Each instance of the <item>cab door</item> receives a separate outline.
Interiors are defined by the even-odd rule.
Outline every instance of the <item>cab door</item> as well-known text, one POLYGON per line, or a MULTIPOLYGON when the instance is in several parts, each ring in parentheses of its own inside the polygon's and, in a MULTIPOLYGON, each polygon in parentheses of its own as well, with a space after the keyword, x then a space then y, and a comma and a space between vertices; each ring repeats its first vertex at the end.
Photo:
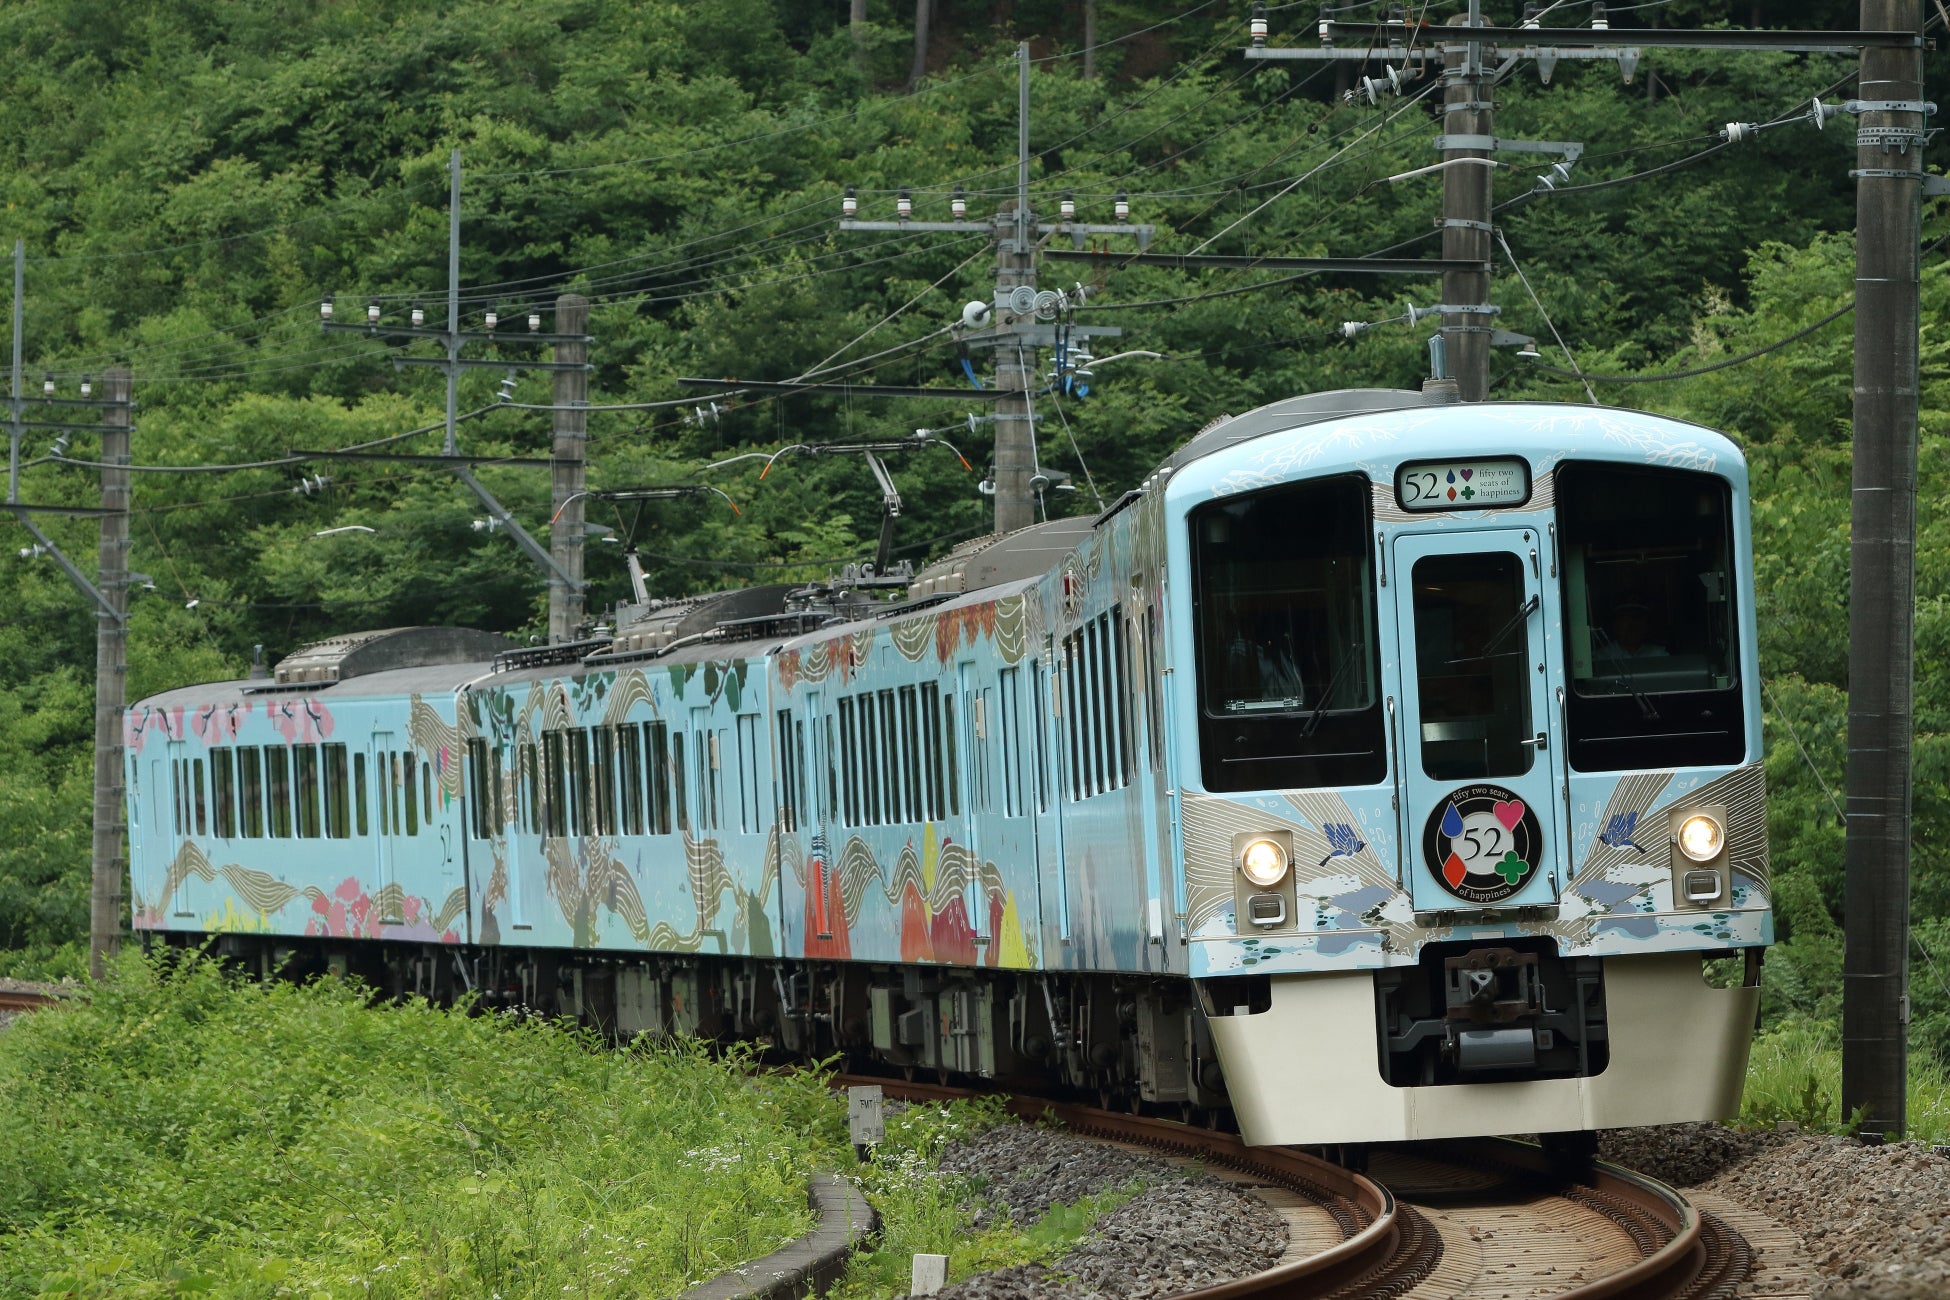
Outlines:
POLYGON ((1398 630, 1403 724, 1398 769, 1405 873, 1416 911, 1477 911, 1555 903, 1562 877, 1563 832, 1554 776, 1561 747, 1548 697, 1545 591, 1535 528, 1402 535, 1395 539, 1393 596, 1398 630))

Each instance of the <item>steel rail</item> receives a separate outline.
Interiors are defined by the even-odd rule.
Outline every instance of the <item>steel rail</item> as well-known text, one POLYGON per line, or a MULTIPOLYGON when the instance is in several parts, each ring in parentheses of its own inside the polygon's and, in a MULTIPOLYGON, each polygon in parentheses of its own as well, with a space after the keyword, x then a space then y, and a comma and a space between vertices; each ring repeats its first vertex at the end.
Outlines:
MULTIPOLYGON (((1310 1200, 1336 1220, 1344 1239, 1326 1250, 1249 1276, 1172 1298, 1176 1300, 1326 1300, 1330 1297, 1403 1293, 1432 1271, 1441 1249, 1432 1225, 1378 1182, 1291 1147, 1249 1147, 1236 1135, 1162 1120, 1012 1094, 1005 1097, 1007 1111, 1024 1119, 1055 1118, 1072 1131, 1094 1138, 1129 1143, 1246 1172, 1310 1200)), ((864 1076, 837 1076, 833 1085, 878 1085, 891 1097, 922 1102, 981 1096, 976 1090, 864 1076)))

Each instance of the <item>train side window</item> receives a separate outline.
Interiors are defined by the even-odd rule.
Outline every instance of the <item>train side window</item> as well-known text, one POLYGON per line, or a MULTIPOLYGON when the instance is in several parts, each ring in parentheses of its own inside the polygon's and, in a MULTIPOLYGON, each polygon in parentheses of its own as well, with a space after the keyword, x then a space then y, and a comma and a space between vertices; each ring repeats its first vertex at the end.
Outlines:
POLYGON ((1080 645, 1081 631, 1064 638, 1061 674, 1064 707, 1063 711, 1069 763, 1069 797, 1073 802, 1082 798, 1081 727, 1078 685, 1081 666, 1080 645))
POLYGON ((589 733, 589 793, 595 796, 595 831, 599 834, 616 834, 616 732, 613 727, 593 727, 589 733))
POLYGON ((712 828, 722 828, 725 821, 725 729, 719 726, 712 734, 712 828))
POLYGON ((997 692, 999 716, 1001 781, 1005 816, 1022 816, 1024 803, 1021 778, 1020 687, 1021 672, 1019 667, 1010 667, 999 671, 997 692))
POLYGON ((1133 680, 1130 629, 1130 620, 1119 607, 1114 607, 1110 616, 1110 628, 1114 643, 1116 717, 1118 732, 1118 769, 1120 786, 1128 786, 1135 778, 1135 754, 1133 730, 1132 687, 1133 680))
POLYGON ((192 779, 192 800, 193 822, 197 836, 207 835, 207 806, 205 764, 202 758, 191 759, 192 779))
POLYGON ((1048 672, 1041 659, 1031 659, 1030 673, 1032 698, 1029 725, 1034 739, 1034 781, 1036 808, 1039 813, 1047 812, 1049 804, 1049 786, 1047 728, 1048 672))
POLYGON ((891 824, 903 820, 902 803, 901 757, 893 690, 887 688, 874 695, 879 737, 878 751, 883 784, 883 821, 891 824))
POLYGON ((503 753, 500 745, 494 745, 489 748, 491 818, 489 826, 491 835, 499 834, 507 823, 504 804, 504 770, 503 753))
POLYGON ((1145 639, 1145 722, 1150 751, 1150 771, 1157 772, 1164 770, 1164 631, 1158 619, 1158 606, 1153 602, 1145 607, 1145 619, 1141 625, 1145 639))
POLYGON ((348 753, 345 744, 328 744, 323 747, 324 834, 331 838, 350 838, 351 824, 348 803, 348 753))
POLYGON ((823 742, 828 790, 827 802, 824 810, 829 817, 836 818, 840 817, 840 772, 835 733, 835 719, 830 713, 822 716, 823 742))
POLYGON ((641 732, 637 726, 625 724, 615 732, 618 748, 618 772, 621 791, 621 832, 628 835, 637 836, 644 834, 643 771, 641 732))
POLYGON ((961 775, 956 723, 956 701, 952 691, 941 699, 941 714, 943 729, 942 751, 947 765, 945 786, 950 817, 959 816, 961 812, 961 775))
POLYGON ((267 774, 266 788, 269 816, 269 835, 274 838, 290 838, 292 834, 291 817, 290 777, 289 773, 290 751, 281 747, 267 747, 264 752, 267 774))
POLYGON ((1201 775, 1206 788, 1215 792, 1373 785, 1388 776, 1381 693, 1370 484, 1364 475, 1341 475, 1232 495, 1197 508, 1188 519, 1191 546, 1201 775))
POLYGON ((788 832, 796 830, 797 808, 800 796, 798 776, 803 764, 803 723, 798 727, 796 745, 794 722, 789 708, 776 711, 776 722, 778 731, 779 777, 780 804, 779 817, 781 829, 788 832))
POLYGON ((855 702, 852 698, 843 698, 838 701, 842 803, 844 823, 851 826, 858 826, 857 805, 858 783, 856 777, 853 726, 855 702))
POLYGON ((917 824, 925 819, 921 804, 922 786, 917 712, 917 691, 913 685, 897 688, 894 694, 900 740, 904 821, 917 824))
POLYGON ((401 785, 403 800, 405 833, 409 836, 418 836, 421 824, 418 773, 419 764, 410 750, 397 756, 402 778, 401 785))
POLYGON ((1561 585, 1568 696, 1566 703, 1569 762, 1581 772, 1733 765, 1746 757, 1745 713, 1739 668, 1737 602, 1742 596, 1736 568, 1730 486, 1714 474, 1661 467, 1572 462, 1558 467, 1555 477, 1563 559, 1561 585))
POLYGON ((941 820, 945 815, 945 802, 943 796, 943 759, 940 735, 939 708, 939 686, 933 683, 923 683, 918 688, 917 707, 920 750, 923 767, 923 812, 926 820, 941 820))
POLYGON ((650 806, 653 833, 670 834, 672 830, 673 797, 671 780, 672 768, 669 750, 670 737, 667 724, 657 721, 644 724, 649 754, 650 806))
POLYGON ((302 838, 318 838, 320 834, 320 757, 318 746, 304 745, 294 750, 297 834, 302 838))
POLYGON ((680 832, 688 834, 691 829, 689 814, 687 786, 688 778, 685 751, 685 732, 679 727, 670 732, 670 761, 672 804, 676 825, 680 832))
POLYGON ((736 772, 739 793, 740 831, 746 834, 754 834, 763 829, 759 794, 758 735, 758 714, 739 714, 735 720, 736 772))
POLYGON ((468 781, 467 785, 469 808, 468 826, 471 837, 477 839, 488 839, 486 744, 482 739, 472 738, 465 742, 468 781))
POLYGON ((549 838, 559 838, 567 836, 566 771, 566 748, 563 734, 558 731, 543 732, 541 747, 539 779, 541 797, 542 835, 549 838))
POLYGON ((354 812, 356 835, 363 838, 370 834, 367 757, 363 751, 352 754, 352 805, 354 812))
POLYGON ((589 728, 577 728, 568 733, 570 746, 569 773, 570 788, 569 792, 570 832, 571 836, 588 836, 601 833, 595 817, 596 809, 595 784, 592 775, 592 734, 589 728))
POLYGON ((240 827, 243 837, 255 839, 264 836, 263 787, 259 748, 253 746, 239 748, 236 755, 239 777, 238 799, 240 816, 240 827))
POLYGON ((230 753, 219 748, 210 754, 213 807, 213 829, 219 838, 228 839, 235 838, 234 770, 230 753))

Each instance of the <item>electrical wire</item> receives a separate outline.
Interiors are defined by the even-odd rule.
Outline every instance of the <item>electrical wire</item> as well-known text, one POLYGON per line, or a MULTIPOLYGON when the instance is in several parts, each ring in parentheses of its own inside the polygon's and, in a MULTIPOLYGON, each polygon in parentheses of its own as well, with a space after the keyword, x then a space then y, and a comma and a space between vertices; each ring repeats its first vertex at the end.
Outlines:
POLYGON ((1585 377, 1574 356, 1532 287, 1526 275, 1511 249, 1501 229, 1497 228, 1494 233, 1512 268, 1516 271, 1525 290, 1563 352, 1572 370, 1583 384, 1591 404, 1595 406, 1602 405, 1590 383, 1585 377))
POLYGON ((1852 311, 1856 304, 1852 297, 1847 303, 1806 327, 1781 339, 1740 355, 1706 365, 1670 373, 1629 376, 1600 376, 1565 370, 1538 362, 1531 365, 1533 369, 1567 377, 1579 378, 1587 383, 1622 384, 1661 383, 1691 378, 1745 363, 1799 341, 1852 311))

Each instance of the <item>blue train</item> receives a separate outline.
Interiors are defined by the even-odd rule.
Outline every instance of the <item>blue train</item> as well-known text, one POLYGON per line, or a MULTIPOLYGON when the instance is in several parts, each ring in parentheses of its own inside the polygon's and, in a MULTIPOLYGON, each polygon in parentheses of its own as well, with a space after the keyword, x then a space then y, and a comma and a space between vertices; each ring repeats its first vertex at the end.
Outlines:
POLYGON ((614 630, 592 642, 520 649, 484 632, 420 628, 355 634, 305 647, 268 678, 186 687, 141 702, 125 718, 134 925, 182 943, 211 936, 240 959, 358 971, 393 991, 542 1008, 617 1031, 754 1037, 799 1054, 842 1052, 931 1073, 1056 1083, 1119 1102, 1232 1113, 1251 1142, 1326 1143, 1597 1128, 1722 1117, 1736 1110, 1771 921, 1747 483, 1742 456, 1718 433, 1636 412, 1550 404, 1450 404, 1416 391, 1351 390, 1286 400, 1208 425, 1108 510, 972 542, 918 573, 897 600, 847 586, 761 587, 619 609, 614 630))

